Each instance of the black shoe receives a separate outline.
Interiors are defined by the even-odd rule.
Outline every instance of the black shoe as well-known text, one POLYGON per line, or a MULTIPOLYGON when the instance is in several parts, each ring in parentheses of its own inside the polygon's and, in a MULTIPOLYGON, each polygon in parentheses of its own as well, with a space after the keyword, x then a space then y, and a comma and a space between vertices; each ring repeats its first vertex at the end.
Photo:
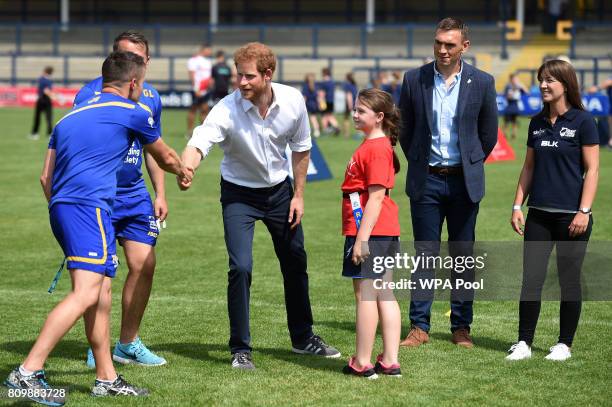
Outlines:
POLYGON ((299 354, 308 354, 326 357, 327 358, 338 358, 342 355, 338 350, 328 345, 318 335, 314 335, 303 343, 299 345, 293 345, 292 351, 299 354))
POLYGON ((377 373, 400 378, 402 377, 400 366, 399 364, 394 364, 390 366, 385 366, 382 362, 382 354, 377 356, 377 361, 374 367, 375 372, 377 373))
POLYGON ((96 379, 90 395, 98 397, 107 396, 145 396, 149 395, 149 391, 144 388, 139 388, 132 385, 125 381, 125 379, 120 375, 111 383, 103 382, 96 379))
POLYGON ((28 391, 32 395, 26 397, 35 402, 49 406, 61 406, 65 404, 66 398, 64 389, 52 388, 47 382, 44 370, 39 370, 28 376, 25 376, 20 373, 19 368, 15 368, 3 383, 10 388, 28 391))
POLYGON ((252 361, 252 356, 250 352, 237 352, 232 354, 232 368, 247 370, 254 370, 255 366, 252 361))
POLYGON ((343 373, 348 375, 352 375, 365 378, 371 380, 377 379, 378 376, 372 365, 365 366, 361 370, 357 370, 354 366, 355 357, 354 356, 349 359, 348 363, 343 369, 343 373))

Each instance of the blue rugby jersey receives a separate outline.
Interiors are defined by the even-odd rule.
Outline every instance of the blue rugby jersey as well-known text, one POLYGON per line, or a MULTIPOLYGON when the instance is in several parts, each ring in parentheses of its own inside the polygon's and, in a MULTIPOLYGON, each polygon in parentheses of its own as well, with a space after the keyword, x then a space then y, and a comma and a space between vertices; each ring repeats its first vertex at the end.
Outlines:
POLYGON ((154 142, 160 137, 158 125, 150 113, 139 104, 120 96, 109 93, 102 93, 77 105, 55 125, 48 147, 56 150, 56 160, 52 183, 52 192, 49 207, 58 202, 83 204, 99 207, 110 212, 117 189, 117 175, 129 149, 135 139, 144 145, 154 142))
MULTIPOLYGON (((117 195, 126 196, 132 196, 144 194, 148 194, 145 183, 143 179, 142 166, 143 149, 141 144, 136 138, 131 146, 120 170, 117 176, 117 195)), ((149 111, 157 125, 158 134, 161 138, 161 113, 162 109, 161 100, 158 93, 152 86, 145 82, 143 86, 143 92, 140 97, 139 102, 144 109, 149 111)), ((84 86, 75 97, 75 106, 92 97, 100 94, 103 82, 102 77, 98 77, 84 86)))

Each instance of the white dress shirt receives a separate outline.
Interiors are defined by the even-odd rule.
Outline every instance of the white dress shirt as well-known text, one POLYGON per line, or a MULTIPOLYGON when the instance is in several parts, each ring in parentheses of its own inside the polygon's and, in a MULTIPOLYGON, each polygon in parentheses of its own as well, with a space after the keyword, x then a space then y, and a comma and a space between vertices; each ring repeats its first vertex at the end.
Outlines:
POLYGON ((289 162, 291 158, 286 155, 287 145, 293 153, 311 150, 310 126, 303 96, 298 90, 292 87, 272 82, 273 100, 264 119, 262 119, 256 106, 242 97, 238 89, 221 100, 210 112, 202 125, 195 128, 188 145, 197 148, 204 159, 214 144, 218 144, 224 152, 224 157, 221 163, 221 175, 226 181, 251 188, 261 188, 274 186, 285 180, 289 173, 289 162))

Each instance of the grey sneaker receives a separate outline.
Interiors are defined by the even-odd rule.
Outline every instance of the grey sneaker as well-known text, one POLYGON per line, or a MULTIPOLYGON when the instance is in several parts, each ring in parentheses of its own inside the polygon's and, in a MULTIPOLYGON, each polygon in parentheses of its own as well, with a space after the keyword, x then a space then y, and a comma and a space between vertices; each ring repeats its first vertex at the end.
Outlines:
POLYGON ((120 374, 114 382, 110 383, 102 382, 96 379, 90 395, 97 397, 110 396, 145 396, 149 395, 148 389, 135 387, 127 382, 125 380, 120 374))
POLYGON ((52 388, 47 382, 44 370, 39 370, 28 376, 25 376, 20 373, 19 368, 15 368, 3 383, 10 388, 24 390, 31 390, 27 393, 32 394, 27 396, 32 401, 49 406, 61 406, 65 404, 66 400, 64 389, 52 388))
POLYGON ((322 338, 317 335, 313 335, 313 336, 303 343, 298 345, 293 345, 292 351, 299 354, 307 354, 321 356, 328 358, 337 358, 341 357, 341 353, 333 347, 325 343, 322 338))
POLYGON ((252 356, 250 352, 237 352, 232 354, 232 368, 247 370, 254 370, 255 366, 252 361, 252 356))

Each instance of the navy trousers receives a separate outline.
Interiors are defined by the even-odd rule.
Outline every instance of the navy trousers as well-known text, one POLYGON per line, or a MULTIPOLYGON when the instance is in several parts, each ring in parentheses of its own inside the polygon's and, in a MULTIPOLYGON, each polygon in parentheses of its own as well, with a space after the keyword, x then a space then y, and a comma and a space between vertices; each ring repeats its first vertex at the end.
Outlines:
POLYGON ((271 188, 248 188, 221 180, 221 198, 225 238, 229 259, 228 286, 227 296, 230 325, 230 337, 229 344, 231 352, 246 351, 252 350, 250 344, 249 303, 253 261, 252 250, 255 222, 260 219, 266 226, 272 238, 276 255, 279 261, 283 278, 288 327, 292 343, 297 345, 312 336, 312 327, 313 321, 309 297, 307 266, 307 258, 304 248, 304 238, 301 225, 291 230, 288 221, 290 202, 294 192, 288 177, 285 181, 271 188))
MULTIPOLYGON (((445 219, 447 226, 450 256, 471 255, 475 238, 475 227, 479 204, 471 201, 466 190, 463 175, 450 175, 428 174, 423 194, 419 200, 410 199, 411 207, 411 215, 416 252, 434 256, 438 255, 441 238, 442 226, 445 219)), ((431 307, 433 300, 433 292, 421 292, 413 293, 409 314, 411 324, 428 332, 430 328, 431 307)), ((461 328, 469 329, 473 319, 473 301, 465 299, 464 292, 461 299, 451 300, 451 332, 461 328)), ((412 275, 413 280, 432 278, 434 273, 430 270, 419 270, 412 275)), ((453 271, 451 275, 452 279, 461 278, 467 281, 473 279, 473 269, 459 275, 453 271)))

